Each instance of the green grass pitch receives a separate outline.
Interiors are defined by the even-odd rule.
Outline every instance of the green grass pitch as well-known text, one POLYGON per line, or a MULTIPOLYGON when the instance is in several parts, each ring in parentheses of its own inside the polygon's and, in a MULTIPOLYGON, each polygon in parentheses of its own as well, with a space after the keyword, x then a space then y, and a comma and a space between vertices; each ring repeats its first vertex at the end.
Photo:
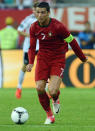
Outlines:
MULTIPOLYGON (((61 109, 59 114, 57 115, 55 115, 55 123, 50 125, 45 125, 43 124, 46 118, 46 115, 39 103, 36 91, 36 89, 23 89, 22 92, 22 98, 19 100, 15 98, 15 90, 17 89, 2 89, 4 88, 0 89, 0 131, 95 131, 95 88, 89 89, 68 88, 61 89, 60 101, 61 105, 61 109), (21 106, 27 109, 29 113, 29 118, 27 122, 23 125, 17 125, 13 123, 10 116, 12 111, 15 107, 18 107, 21 106)), ((51 105, 52 107, 52 103, 51 101, 51 105)))

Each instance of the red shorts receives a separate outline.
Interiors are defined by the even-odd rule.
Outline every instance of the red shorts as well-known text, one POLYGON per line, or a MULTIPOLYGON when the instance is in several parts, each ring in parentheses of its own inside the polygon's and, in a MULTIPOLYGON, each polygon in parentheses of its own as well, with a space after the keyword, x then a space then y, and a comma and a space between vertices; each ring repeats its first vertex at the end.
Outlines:
POLYGON ((65 58, 57 58, 59 59, 55 59, 50 62, 46 59, 37 59, 37 62, 35 72, 35 81, 42 80, 48 80, 48 77, 49 79, 51 75, 55 75, 60 77, 63 78, 63 76, 65 65, 65 58))

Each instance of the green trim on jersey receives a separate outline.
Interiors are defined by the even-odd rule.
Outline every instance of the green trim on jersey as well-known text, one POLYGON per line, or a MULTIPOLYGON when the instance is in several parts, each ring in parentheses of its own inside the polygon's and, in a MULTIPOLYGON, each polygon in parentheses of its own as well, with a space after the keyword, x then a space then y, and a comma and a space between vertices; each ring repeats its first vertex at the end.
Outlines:
POLYGON ((72 42, 72 41, 74 38, 70 33, 69 37, 65 38, 64 40, 68 43, 72 42))
POLYGON ((41 27, 48 27, 49 26, 51 22, 51 17, 48 24, 49 25, 45 25, 41 26, 39 22, 38 20, 38 25, 41 27))

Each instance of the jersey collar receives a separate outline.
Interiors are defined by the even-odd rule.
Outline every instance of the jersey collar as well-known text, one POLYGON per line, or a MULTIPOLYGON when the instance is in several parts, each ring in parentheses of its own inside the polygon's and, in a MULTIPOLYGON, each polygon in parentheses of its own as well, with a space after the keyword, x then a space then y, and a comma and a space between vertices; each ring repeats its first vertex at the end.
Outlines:
POLYGON ((48 27, 50 25, 51 21, 51 19, 50 17, 49 24, 47 25, 45 25, 41 26, 39 22, 38 23, 39 26, 41 27, 48 27))

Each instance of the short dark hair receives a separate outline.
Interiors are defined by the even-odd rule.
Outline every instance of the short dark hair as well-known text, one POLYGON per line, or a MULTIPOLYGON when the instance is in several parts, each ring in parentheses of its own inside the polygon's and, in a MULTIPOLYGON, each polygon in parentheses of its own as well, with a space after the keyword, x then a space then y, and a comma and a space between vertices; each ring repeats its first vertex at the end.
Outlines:
POLYGON ((50 7, 48 3, 46 2, 43 2, 39 3, 37 7, 42 8, 46 8, 47 11, 50 12, 50 7))

